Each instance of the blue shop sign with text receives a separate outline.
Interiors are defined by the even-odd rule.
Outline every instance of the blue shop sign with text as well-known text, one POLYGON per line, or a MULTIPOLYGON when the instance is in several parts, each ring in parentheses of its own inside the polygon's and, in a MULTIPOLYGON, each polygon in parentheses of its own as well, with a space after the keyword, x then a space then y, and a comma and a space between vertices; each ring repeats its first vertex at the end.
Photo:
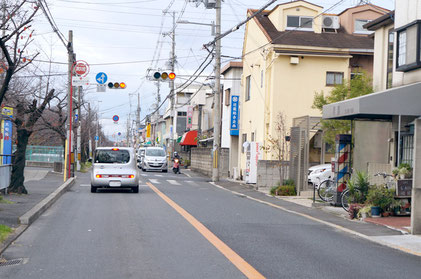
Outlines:
POLYGON ((231 97, 231 111, 230 130, 230 135, 234 135, 238 136, 239 134, 239 116, 240 118, 239 111, 239 96, 234 95, 232 96, 231 97))

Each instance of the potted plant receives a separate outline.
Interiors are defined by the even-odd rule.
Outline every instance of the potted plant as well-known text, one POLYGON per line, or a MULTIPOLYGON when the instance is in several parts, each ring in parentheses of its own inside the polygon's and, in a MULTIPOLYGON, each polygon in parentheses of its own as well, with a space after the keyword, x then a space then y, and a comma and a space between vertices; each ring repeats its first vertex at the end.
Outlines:
POLYGON ((372 205, 370 204, 368 204, 361 208, 358 212, 358 217, 364 219, 370 216, 371 209, 372 205))
POLYGON ((401 163, 398 168, 399 172, 400 179, 412 178, 412 167, 407 163, 401 163))
POLYGON ((396 168, 392 170, 392 173, 395 179, 397 179, 399 175, 399 168, 396 168))
POLYGON ((372 205, 371 209, 371 213, 372 217, 380 217, 381 212, 387 212, 390 208, 394 201, 394 190, 387 189, 383 187, 375 186, 374 186, 369 189, 367 197, 367 203, 371 204, 372 205))

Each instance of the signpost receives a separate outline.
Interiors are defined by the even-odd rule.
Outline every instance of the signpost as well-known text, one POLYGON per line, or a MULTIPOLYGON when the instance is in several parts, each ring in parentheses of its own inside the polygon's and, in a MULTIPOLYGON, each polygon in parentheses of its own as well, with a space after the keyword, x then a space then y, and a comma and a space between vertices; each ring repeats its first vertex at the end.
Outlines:
POLYGON ((86 62, 82 60, 79 60, 75 62, 74 70, 76 75, 81 76, 86 76, 89 72, 89 64, 86 62))
POLYGON ((103 72, 101 72, 96 75, 96 79, 97 83, 101 85, 105 84, 108 78, 106 74, 103 72))
POLYGON ((118 115, 114 115, 112 118, 114 122, 114 124, 117 124, 119 120, 119 116, 118 115))
POLYGON ((238 136, 239 134, 239 96, 234 95, 232 96, 231 97, 231 112, 230 131, 230 135, 234 135, 238 136))
POLYGON ((104 84, 97 84, 97 92, 106 92, 106 87, 108 87, 104 84))

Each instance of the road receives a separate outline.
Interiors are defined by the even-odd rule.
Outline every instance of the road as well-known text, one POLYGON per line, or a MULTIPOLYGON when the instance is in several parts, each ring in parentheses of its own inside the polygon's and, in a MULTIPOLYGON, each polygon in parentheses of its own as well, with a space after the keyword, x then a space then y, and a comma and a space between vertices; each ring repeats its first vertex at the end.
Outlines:
POLYGON ((129 191, 103 191, 94 194, 90 193, 89 174, 80 174, 74 186, 21 235, 3 254, 6 259, 23 259, 22 264, 0 267, 0 278, 102 278, 276 278, 420 278, 421 271, 420 258, 370 242, 334 229, 325 225, 237 195, 214 186, 202 178, 192 178, 182 175, 151 173, 142 173, 140 193, 135 195, 129 191))

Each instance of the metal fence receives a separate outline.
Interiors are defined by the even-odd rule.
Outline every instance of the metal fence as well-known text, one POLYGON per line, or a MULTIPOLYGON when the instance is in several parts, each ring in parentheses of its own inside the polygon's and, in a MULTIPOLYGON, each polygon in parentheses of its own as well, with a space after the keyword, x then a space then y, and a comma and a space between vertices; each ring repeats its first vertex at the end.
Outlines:
MULTIPOLYGON (((62 162, 64 159, 64 148, 61 146, 36 146, 28 145, 26 151, 26 160, 28 161, 41 162, 62 162)), ((16 149, 16 146, 14 144, 13 149, 13 153, 16 149)))

